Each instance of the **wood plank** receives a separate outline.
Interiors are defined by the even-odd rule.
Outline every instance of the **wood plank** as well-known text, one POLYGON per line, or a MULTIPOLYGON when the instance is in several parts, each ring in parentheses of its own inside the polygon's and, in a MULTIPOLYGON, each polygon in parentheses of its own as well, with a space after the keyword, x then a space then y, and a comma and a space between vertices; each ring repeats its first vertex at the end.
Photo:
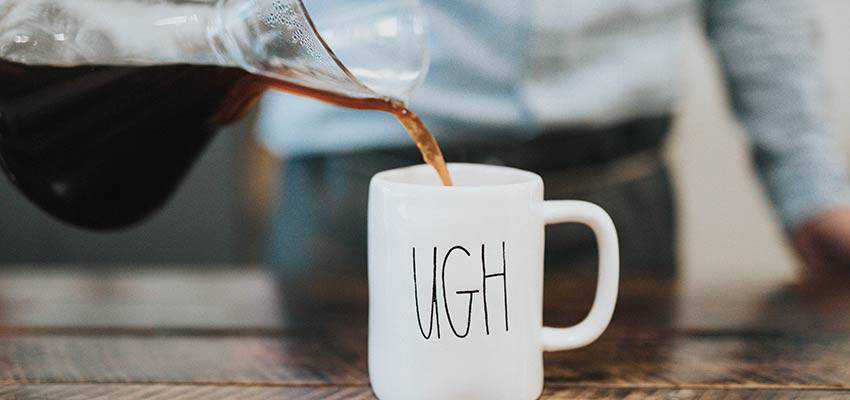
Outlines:
MULTIPOLYGON (((211 400, 236 399, 240 400, 283 399, 372 400, 374 396, 368 387, 277 387, 178 385, 139 385, 37 384, 33 385, 10 385, 0 386, 0 400, 77 400, 97 398, 120 400, 142 399, 151 400, 211 400)), ((801 399, 824 400, 845 400, 850 395, 848 391, 764 390, 744 390, 680 389, 571 387, 548 387, 541 398, 545 400, 576 399, 636 399, 659 400, 665 399, 738 400, 761 400, 765 399, 784 400, 801 399)))
MULTIPOLYGON (((125 336, 117 337, 50 335, 0 337, 0 381, 19 383, 170 383, 280 385, 366 385, 368 381, 366 362, 366 336, 361 331, 339 331, 301 334, 281 337, 175 336, 125 336)), ((604 337, 592 345, 575 351, 546 354, 545 361, 547 382, 564 385, 598 385, 676 387, 797 388, 850 389, 850 335, 834 334, 815 337, 778 336, 679 336, 644 338, 604 337)))
POLYGON ((77 384, 73 385, 12 385, 0 386, 0 400, 25 400, 29 399, 50 400, 67 400, 102 399, 125 400, 137 399, 154 400, 195 400, 208 399, 222 400, 227 399, 250 400, 280 399, 317 400, 356 400, 375 399, 369 387, 269 387, 231 386, 165 385, 98 385, 77 384))
MULTIPOLYGON (((325 321, 341 319, 350 324, 366 325, 367 296, 366 284, 362 277, 343 279, 332 273, 321 275, 302 285, 296 282, 278 282, 271 275, 257 270, 235 271, 199 271, 159 270, 141 268, 136 270, 58 271, 24 271, 0 273, 0 327, 68 328, 217 329, 278 330, 306 326, 322 326, 325 321)), ((622 279, 620 298, 609 334, 628 336, 674 332, 745 331, 800 333, 815 332, 850 332, 850 291, 843 288, 807 290, 779 283, 746 283, 734 288, 716 287, 681 287, 674 281, 629 276, 622 279)), ((547 276, 545 292, 545 320, 550 324, 568 325, 577 322, 586 314, 593 297, 594 278, 562 273, 552 273, 547 276)))
POLYGON ((322 333, 282 338, 196 337, 91 337, 60 336, 0 338, 0 381, 20 383, 178 383, 308 385, 341 384, 362 385, 368 382, 365 366, 359 354, 353 359, 347 351, 340 349, 322 333))
POLYGON ((0 326, 72 327, 189 327, 193 328, 280 327, 282 315, 274 281, 267 275, 256 270, 240 271, 200 271, 141 268, 132 271, 125 268, 88 270, 77 268, 66 270, 42 270, 34 267, 26 270, 17 270, 0 274, 0 326))
MULTIPOLYGON (((295 386, 324 388, 340 386, 362 387, 368 384, 366 365, 366 285, 358 280, 316 279, 305 285, 281 284, 262 272, 185 272, 167 270, 134 272, 21 272, 0 274, 0 381, 16 384, 46 383, 159 384, 295 386)), ((849 389, 850 377, 850 293, 844 289, 745 284, 727 291, 721 288, 685 293, 673 281, 624 277, 618 309, 611 327, 600 341, 584 349, 546 355, 547 382, 559 390, 549 395, 597 398, 632 396, 679 396, 681 388, 697 390, 697 398, 724 398, 713 389, 752 390, 743 398, 784 397, 788 392, 766 395, 777 389, 817 389, 820 394, 849 389), (638 394, 616 391, 640 387, 638 394), (650 386, 663 392, 648 392, 650 386)), ((566 325, 580 321, 592 301, 593 279, 558 273, 546 281, 546 323, 566 325)))
POLYGON ((548 388, 541 397, 542 400, 568 400, 578 399, 595 400, 614 399, 637 400, 684 400, 688 399, 711 400, 792 400, 804 399, 835 400, 845 400, 850 396, 850 392, 844 391, 817 391, 795 390, 727 390, 705 389, 629 388, 604 388, 584 387, 582 388, 548 388))
POLYGON ((597 383, 609 385, 694 386, 753 388, 788 387, 850 388, 850 336, 841 334, 814 337, 755 335, 733 335, 675 336, 652 338, 605 338, 587 347, 568 352, 548 353, 544 357, 547 382, 558 383, 597 383))
POLYGON ((839 278, 834 281, 819 285, 802 285, 784 282, 743 281, 733 285, 716 285, 711 282, 704 282, 692 287, 679 287, 681 294, 676 300, 677 316, 674 325, 684 330, 708 331, 712 330, 737 331, 751 331, 755 330, 804 334, 811 332, 850 332, 850 282, 839 278))

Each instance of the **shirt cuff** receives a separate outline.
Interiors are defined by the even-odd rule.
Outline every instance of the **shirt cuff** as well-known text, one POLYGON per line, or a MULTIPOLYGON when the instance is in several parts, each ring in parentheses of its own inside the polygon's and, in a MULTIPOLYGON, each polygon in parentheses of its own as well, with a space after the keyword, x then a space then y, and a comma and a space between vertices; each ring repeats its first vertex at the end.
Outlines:
POLYGON ((786 231, 790 233, 795 231, 799 226, 820 213, 842 206, 850 206, 850 184, 848 180, 847 172, 843 165, 836 165, 813 162, 812 158, 800 156, 792 160, 786 160, 773 168, 761 168, 760 171, 773 203, 786 231))

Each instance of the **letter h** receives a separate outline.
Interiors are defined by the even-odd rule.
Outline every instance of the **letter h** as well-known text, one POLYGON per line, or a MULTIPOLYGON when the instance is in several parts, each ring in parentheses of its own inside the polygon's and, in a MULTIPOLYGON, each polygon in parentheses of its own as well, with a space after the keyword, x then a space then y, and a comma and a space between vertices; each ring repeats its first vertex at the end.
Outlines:
POLYGON ((502 257, 503 265, 501 273, 488 274, 486 269, 485 260, 485 245, 482 243, 481 250, 481 261, 483 277, 482 283, 485 323, 485 327, 487 335, 490 335, 489 322, 489 317, 487 299, 487 285, 488 279, 497 278, 501 278, 504 295, 505 330, 508 331, 508 299, 506 280, 506 266, 505 243, 503 240, 502 245, 502 257))

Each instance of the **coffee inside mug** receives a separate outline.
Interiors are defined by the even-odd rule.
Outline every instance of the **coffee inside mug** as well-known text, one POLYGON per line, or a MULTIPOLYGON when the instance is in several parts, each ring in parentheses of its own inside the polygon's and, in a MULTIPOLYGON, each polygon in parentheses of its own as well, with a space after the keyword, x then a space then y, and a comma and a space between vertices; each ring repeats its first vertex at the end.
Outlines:
POLYGON ((420 165, 383 172, 376 175, 374 179, 394 183, 421 186, 430 186, 439 187, 444 190, 457 190, 467 187, 494 187, 509 185, 538 183, 540 180, 539 176, 533 173, 509 167, 488 165, 456 163, 452 163, 447 166, 454 180, 455 186, 451 187, 443 187, 434 170, 426 165, 420 165))

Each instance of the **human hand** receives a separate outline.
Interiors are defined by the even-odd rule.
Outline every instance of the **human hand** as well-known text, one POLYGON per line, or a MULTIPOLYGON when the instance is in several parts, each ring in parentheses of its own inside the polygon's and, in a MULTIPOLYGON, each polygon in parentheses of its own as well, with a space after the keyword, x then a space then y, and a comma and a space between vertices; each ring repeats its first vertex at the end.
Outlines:
POLYGON ((843 283, 850 282, 850 206, 842 206, 819 214, 800 225, 793 235, 793 242, 803 264, 803 280, 810 281, 843 283))

